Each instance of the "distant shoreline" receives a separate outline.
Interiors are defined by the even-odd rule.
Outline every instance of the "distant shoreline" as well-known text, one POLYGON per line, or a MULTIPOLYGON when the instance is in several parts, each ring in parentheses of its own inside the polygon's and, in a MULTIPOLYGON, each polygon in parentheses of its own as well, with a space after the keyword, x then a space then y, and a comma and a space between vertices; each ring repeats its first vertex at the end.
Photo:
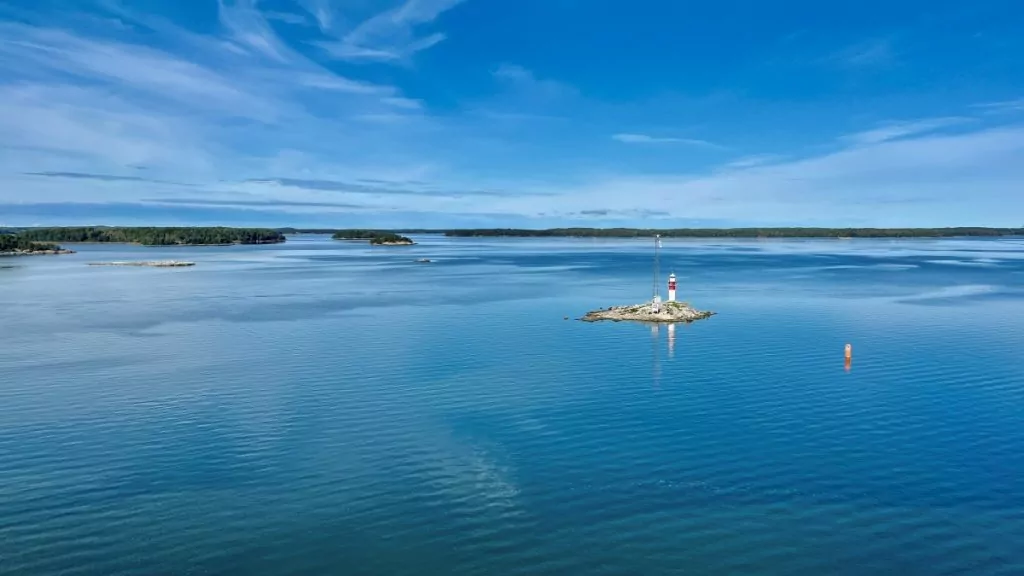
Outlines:
MULTIPOLYGON (((615 238, 619 239, 638 238, 652 239, 657 236, 666 239, 795 239, 804 238, 852 240, 856 239, 943 238, 955 238, 980 237, 991 238, 1024 236, 1024 228, 995 228, 973 227, 940 228, 786 228, 714 228, 692 229, 578 228, 562 228, 535 230, 531 229, 465 229, 429 232, 439 232, 449 237, 502 238, 518 237, 527 238, 615 238)), ((421 230, 416 232, 425 233, 429 231, 421 230)))
POLYGON ((6 228, 5 233, 33 241, 59 242, 70 244, 123 244, 150 247, 215 246, 278 244, 286 241, 285 235, 316 234, 333 234, 336 240, 372 240, 381 236, 392 240, 401 234, 418 234, 441 235, 454 238, 513 238, 652 239, 656 236, 666 239, 829 239, 853 240, 860 239, 1024 238, 1024 228, 968 227, 921 228, 832 228, 810 227, 716 228, 612 228, 574 227, 539 229, 507 228, 418 229, 414 228, 374 229, 272 228, 255 229, 222 227, 141 228, 140 227, 90 227, 6 228), (96 235, 102 239, 84 239, 96 235), (160 240, 155 243, 146 241, 155 238, 160 240))
MULTIPOLYGON (((867 238, 873 239, 948 238, 1005 238, 1024 237, 1024 228, 959 227, 937 228, 814 228, 779 227, 773 228, 689 228, 663 229, 615 228, 489 229, 422 229, 396 228, 391 231, 381 231, 367 232, 365 236, 356 235, 346 239, 364 239, 380 233, 441 235, 448 237, 479 238, 573 238, 652 239, 656 236, 666 239, 795 239, 801 238, 853 240, 867 238)), ((325 234, 331 232, 321 229, 277 229, 287 234, 325 234)), ((335 239, 341 239, 338 235, 350 231, 340 230, 335 232, 335 239)))

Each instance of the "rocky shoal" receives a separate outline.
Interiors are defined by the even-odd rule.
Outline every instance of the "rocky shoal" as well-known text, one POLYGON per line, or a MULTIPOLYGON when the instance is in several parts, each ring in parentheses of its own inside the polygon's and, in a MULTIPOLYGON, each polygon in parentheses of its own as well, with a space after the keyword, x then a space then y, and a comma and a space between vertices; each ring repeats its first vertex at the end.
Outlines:
POLYGON ((714 312, 697 310, 685 303, 679 302, 661 302, 658 312, 654 312, 651 301, 641 304, 611 307, 589 312, 580 320, 590 322, 606 320, 615 321, 631 321, 665 323, 686 323, 707 318, 715 314, 714 312))
POLYGON ((179 261, 175 261, 126 261, 104 262, 97 262, 89 263, 90 266, 132 266, 155 267, 185 267, 194 266, 195 262, 179 261))
POLYGON ((48 250, 22 250, 6 251, 0 252, 0 256, 21 256, 44 255, 52 255, 71 254, 76 253, 72 250, 60 249, 52 250, 46 249, 48 250))

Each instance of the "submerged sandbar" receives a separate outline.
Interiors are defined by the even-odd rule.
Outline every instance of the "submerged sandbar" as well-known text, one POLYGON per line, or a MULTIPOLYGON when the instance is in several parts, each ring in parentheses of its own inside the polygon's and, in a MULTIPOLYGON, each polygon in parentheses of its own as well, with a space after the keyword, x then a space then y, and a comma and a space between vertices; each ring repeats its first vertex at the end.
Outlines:
POLYGON ((194 266, 196 262, 170 260, 168 261, 125 261, 103 262, 97 262, 87 263, 91 266, 125 266, 148 267, 187 267, 194 266))

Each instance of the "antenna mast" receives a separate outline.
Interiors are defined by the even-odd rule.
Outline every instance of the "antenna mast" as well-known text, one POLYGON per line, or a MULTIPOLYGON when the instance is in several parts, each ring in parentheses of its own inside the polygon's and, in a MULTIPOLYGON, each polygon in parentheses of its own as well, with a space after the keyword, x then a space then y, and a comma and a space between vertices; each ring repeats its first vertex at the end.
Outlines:
POLYGON ((660 234, 655 234, 654 238, 655 244, 653 274, 653 297, 652 302, 654 311, 657 312, 660 308, 660 257, 660 234))

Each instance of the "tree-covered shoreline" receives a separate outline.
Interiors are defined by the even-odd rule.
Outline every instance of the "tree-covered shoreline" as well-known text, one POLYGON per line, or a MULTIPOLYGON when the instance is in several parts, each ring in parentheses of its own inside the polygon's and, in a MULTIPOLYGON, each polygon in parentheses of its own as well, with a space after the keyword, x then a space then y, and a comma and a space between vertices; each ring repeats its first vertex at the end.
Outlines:
POLYGON ((150 246, 259 244, 281 243, 286 241, 284 234, 276 230, 264 228, 192 227, 54 227, 26 229, 18 233, 17 237, 36 242, 111 243, 123 243, 140 244, 150 246))
POLYGON ((565 228, 543 229, 463 229, 442 231, 448 237, 568 237, 591 238, 648 238, 658 235, 664 238, 936 238, 1024 236, 1024 228, 995 228, 973 227, 937 228, 790 228, 712 228, 654 229, 619 228, 565 228))
POLYGON ((337 240, 370 240, 383 235, 393 234, 393 232, 383 230, 361 229, 341 229, 339 230, 335 230, 332 236, 332 239, 337 240))
POLYGON ((0 254, 24 254, 47 253, 60 253, 62 250, 61 246, 52 243, 40 242, 35 242, 26 238, 11 234, 0 234, 0 254))

